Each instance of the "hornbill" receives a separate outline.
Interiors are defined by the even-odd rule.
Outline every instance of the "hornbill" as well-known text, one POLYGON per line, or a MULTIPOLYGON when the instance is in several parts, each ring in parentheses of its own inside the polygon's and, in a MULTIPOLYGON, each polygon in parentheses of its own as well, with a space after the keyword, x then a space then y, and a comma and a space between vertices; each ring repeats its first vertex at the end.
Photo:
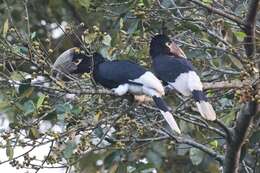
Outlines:
POLYGON ((58 79, 67 80, 72 79, 74 74, 83 74, 85 71, 85 66, 88 65, 89 62, 90 61, 85 58, 84 59, 85 55, 81 52, 80 53, 80 49, 76 47, 72 48, 71 48, 63 52, 56 60, 53 65, 53 72, 54 76, 58 79))
POLYGON ((203 92, 203 86, 199 77, 195 71, 193 66, 190 61, 187 60, 185 55, 181 49, 166 35, 155 35, 152 39, 150 43, 150 48, 149 52, 152 59, 152 67, 154 71, 156 76, 162 81, 164 86, 165 86, 171 90, 176 90, 184 96, 188 96, 192 95, 195 101, 199 111, 202 117, 208 120, 214 121, 216 118, 216 114, 211 104, 207 100, 207 98, 203 92))
POLYGON ((176 132, 180 134, 181 132, 166 103, 162 98, 165 93, 164 88, 160 81, 152 72, 148 71, 139 65, 128 60, 116 60, 110 61, 106 59, 99 53, 94 53, 92 56, 84 54, 78 51, 76 52, 74 51, 78 48, 73 48, 66 51, 60 55, 54 64, 54 67, 63 67, 58 70, 67 73, 75 74, 88 73, 92 72, 93 77, 95 82, 100 84, 104 87, 110 89, 117 95, 122 96, 128 92, 134 95, 144 95, 152 97, 156 105, 159 109, 161 113, 171 128, 176 132))

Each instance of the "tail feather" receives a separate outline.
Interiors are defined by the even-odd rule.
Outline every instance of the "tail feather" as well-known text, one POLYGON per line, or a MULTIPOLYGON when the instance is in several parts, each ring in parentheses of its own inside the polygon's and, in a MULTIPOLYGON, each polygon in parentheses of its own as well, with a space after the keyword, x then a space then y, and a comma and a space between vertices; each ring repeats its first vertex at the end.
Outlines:
POLYGON ((196 102, 196 104, 201 115, 201 116, 207 120, 213 121, 216 120, 216 114, 212 106, 209 102, 203 101, 199 101, 201 102, 196 102))
POLYGON ((154 96, 153 99, 156 105, 160 110, 160 111, 164 118, 171 128, 173 130, 179 134, 181 134, 181 132, 173 116, 170 112, 167 105, 164 100, 160 97, 158 97, 154 96))
POLYGON ((195 98, 196 104, 201 115, 201 116, 207 120, 214 121, 216 118, 216 114, 212 106, 208 101, 207 103, 207 99, 204 93, 202 92, 204 91, 198 90, 193 90, 192 92, 193 96, 194 100, 195 98))

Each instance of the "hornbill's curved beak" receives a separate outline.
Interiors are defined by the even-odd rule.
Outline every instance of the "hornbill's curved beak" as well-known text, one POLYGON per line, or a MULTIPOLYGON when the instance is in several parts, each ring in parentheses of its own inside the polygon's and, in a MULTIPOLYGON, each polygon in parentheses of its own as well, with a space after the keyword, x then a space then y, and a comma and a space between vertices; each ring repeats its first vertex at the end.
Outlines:
POLYGON ((178 57, 187 58, 185 54, 181 48, 173 41, 169 42, 171 43, 166 43, 166 46, 169 47, 171 53, 178 56, 178 57))

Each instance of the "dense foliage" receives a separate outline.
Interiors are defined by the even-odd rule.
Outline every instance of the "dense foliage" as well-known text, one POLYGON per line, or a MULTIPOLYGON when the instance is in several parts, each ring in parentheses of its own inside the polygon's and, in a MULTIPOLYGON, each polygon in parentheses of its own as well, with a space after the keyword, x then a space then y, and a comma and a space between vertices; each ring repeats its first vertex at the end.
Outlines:
MULTIPOLYGON (((0 158, 0 169, 2 164, 9 163, 18 169, 23 168, 31 168, 37 171, 44 168, 64 168, 68 172, 103 172, 107 169, 109 173, 140 172, 146 173, 154 171, 168 173, 173 172, 204 172, 216 173, 222 170, 229 139, 233 137, 231 132, 235 129, 237 116, 247 102, 259 103, 260 96, 255 86, 259 83, 258 74, 260 31, 260 15, 257 15, 255 45, 257 51, 250 55, 243 46, 248 35, 243 28, 241 23, 246 17, 249 12, 249 1, 243 0, 227 0, 223 1, 205 0, 200 1, 172 0, 95 0, 26 0, 22 1, 10 0, 0 0, 0 81, 0 148, 6 150, 6 158, 0 158), (109 59, 130 59, 150 69, 149 44, 152 36, 157 33, 164 33, 171 36, 178 43, 195 67, 205 85, 206 92, 217 113, 218 121, 214 122, 207 122, 201 118, 192 99, 183 97, 177 93, 170 94, 165 98, 170 104, 183 132, 181 137, 170 132, 157 109, 151 103, 139 104, 135 103, 130 96, 118 97, 98 86, 91 79, 91 74, 85 74, 72 81, 59 81, 52 76, 52 64, 61 52, 76 45, 82 48, 78 51, 86 51, 90 53, 97 50, 109 59), (50 147, 44 158, 36 158, 31 152, 45 145, 50 147), (18 148, 23 148, 24 152, 20 154, 15 153, 18 148), (221 12, 211 11, 211 7, 221 12)), ((259 157, 260 153, 259 146, 260 133, 259 112, 251 123, 241 150, 241 172, 257 172, 260 168, 259 157)))

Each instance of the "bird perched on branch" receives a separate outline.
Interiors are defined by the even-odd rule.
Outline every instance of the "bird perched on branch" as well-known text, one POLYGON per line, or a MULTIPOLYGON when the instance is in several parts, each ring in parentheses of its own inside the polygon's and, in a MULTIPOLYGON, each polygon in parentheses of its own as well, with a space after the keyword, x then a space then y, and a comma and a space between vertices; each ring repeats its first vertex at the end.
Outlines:
POLYGON ((84 54, 80 52, 80 49, 76 47, 69 49, 62 53, 56 60, 53 65, 53 70, 54 76, 58 79, 66 80, 69 79, 73 78, 73 75, 76 74, 83 74, 85 71, 85 66, 88 65, 89 61, 86 59, 84 54))
POLYGON ((130 61, 126 60, 118 60, 110 61, 106 59, 99 53, 94 53, 92 57, 81 53, 80 52, 76 53, 74 48, 66 51, 58 57, 57 61, 53 65, 57 67, 59 66, 66 69, 61 70, 71 73, 88 73, 92 72, 93 77, 96 83, 100 84, 104 87, 112 90, 116 94, 120 96, 124 95, 128 92, 134 95, 146 95, 152 97, 156 105, 171 128, 176 132, 180 134, 181 132, 167 105, 162 97, 165 93, 164 88, 160 81, 152 72, 148 71, 139 65, 130 61), (66 62, 65 65, 59 62, 66 62))
POLYGON ((207 100, 206 96, 203 92, 203 87, 199 77, 196 73, 190 61, 187 60, 185 55, 181 49, 171 40, 165 35, 157 35, 152 38, 150 45, 150 55, 152 59, 152 67, 154 71, 156 76, 160 79, 167 88, 176 90, 185 96, 189 96, 192 95, 195 101, 199 111, 204 119, 214 121, 216 118, 216 114, 211 104, 207 100))

